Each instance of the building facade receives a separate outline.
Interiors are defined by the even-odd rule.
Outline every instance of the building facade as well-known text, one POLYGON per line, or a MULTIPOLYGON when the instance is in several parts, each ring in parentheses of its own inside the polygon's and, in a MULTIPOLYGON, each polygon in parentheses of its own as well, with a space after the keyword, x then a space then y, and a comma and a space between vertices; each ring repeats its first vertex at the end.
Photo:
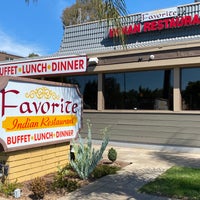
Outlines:
POLYGON ((87 55, 88 61, 87 71, 78 72, 35 76, 46 80, 78 84, 80 90, 83 96, 84 104, 83 119, 85 124, 80 134, 87 135, 87 130, 86 121, 89 119, 93 125, 92 132, 94 139, 102 139, 101 129, 109 128, 110 140, 146 144, 169 145, 192 147, 200 147, 200 134, 199 130, 200 126, 200 3, 196 3, 142 13, 138 13, 121 18, 122 25, 122 29, 125 39, 126 45, 122 45, 120 41, 119 32, 110 20, 109 24, 105 21, 98 21, 65 27, 63 38, 59 51, 50 57, 57 57, 80 55, 87 55))
MULTIPOLYGON (((89 60, 89 64, 86 72, 82 73, 56 77, 51 77, 46 79, 78 84, 83 95, 84 103, 84 120, 90 119, 93 126, 93 139, 102 139, 101 129, 109 126, 109 130, 111 140, 137 143, 200 147, 200 135, 199 131, 200 123, 200 35, 200 3, 195 3, 149 12, 130 15, 122 19, 123 31, 125 37, 126 45, 124 46, 120 43, 117 30, 112 23, 107 24, 107 21, 89 23, 65 27, 63 38, 60 49, 57 55, 87 54, 89 60)), ((87 134, 87 128, 85 125, 82 134, 87 134)))
POLYGON ((1 51, 3 52, 0 52, 0 61, 8 60, 7 61, 16 59, 23 58, 21 56, 13 55, 14 54, 9 54, 5 52, 1 51))

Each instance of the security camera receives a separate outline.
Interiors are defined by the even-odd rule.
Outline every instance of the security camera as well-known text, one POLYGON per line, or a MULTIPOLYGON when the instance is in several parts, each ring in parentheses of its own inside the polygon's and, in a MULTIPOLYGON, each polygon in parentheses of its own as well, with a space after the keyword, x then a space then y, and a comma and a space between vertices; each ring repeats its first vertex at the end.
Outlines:
POLYGON ((92 57, 94 58, 89 58, 88 63, 90 64, 88 65, 93 65, 98 64, 99 59, 96 57, 92 57))

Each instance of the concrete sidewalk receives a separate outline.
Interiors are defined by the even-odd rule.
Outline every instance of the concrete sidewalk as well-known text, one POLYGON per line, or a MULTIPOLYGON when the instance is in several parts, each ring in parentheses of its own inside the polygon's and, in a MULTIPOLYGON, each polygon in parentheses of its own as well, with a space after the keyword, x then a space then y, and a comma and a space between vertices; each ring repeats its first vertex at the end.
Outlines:
MULTIPOLYGON (((102 178, 69 194, 66 196, 59 198, 59 200, 124 200, 169 200, 170 198, 154 196, 139 193, 138 190, 141 186, 154 179, 165 171, 169 168, 174 165, 179 165, 195 167, 199 167, 200 159, 200 149, 189 148, 167 147, 159 146, 139 145, 118 143, 110 142, 104 154, 104 158, 107 158, 107 153, 109 148, 114 147, 117 151, 118 155, 117 159, 123 161, 127 162, 132 163, 121 170, 115 175, 110 175, 102 178)), ((98 142, 94 147, 99 147, 98 142)))

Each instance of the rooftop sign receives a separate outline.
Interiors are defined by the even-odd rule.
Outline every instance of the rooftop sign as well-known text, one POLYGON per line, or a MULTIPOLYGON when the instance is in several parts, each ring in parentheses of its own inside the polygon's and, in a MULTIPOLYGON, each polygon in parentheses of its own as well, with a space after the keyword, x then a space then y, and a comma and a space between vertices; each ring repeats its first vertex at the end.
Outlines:
POLYGON ((82 99, 78 89, 75 85, 56 83, 38 80, 34 80, 22 78, 2 76, 0 79, 0 116, 1 114, 0 123, 0 141, 5 151, 12 151, 18 149, 24 149, 32 147, 64 142, 76 137, 82 125, 82 99))
POLYGON ((15 61, 17 60, 1 63, 0 64, 0 76, 31 76, 53 74, 75 73, 80 72, 85 72, 87 67, 87 57, 88 56, 84 55, 83 56, 63 57, 56 57, 41 59, 35 59, 24 61, 15 61))
MULTIPOLYGON (((198 13, 193 16, 189 16, 175 17, 154 20, 152 21, 144 21, 143 23, 139 23, 126 26, 122 27, 122 31, 124 35, 132 35, 137 34, 142 32, 146 32, 159 31, 166 29, 173 29, 183 27, 198 25, 200 25, 200 21, 198 13)), ((111 28, 109 31, 109 37, 111 38, 120 36, 119 35, 119 30, 116 28, 111 28)))
POLYGON ((177 7, 174 7, 170 8, 159 10, 143 13, 141 15, 141 20, 142 22, 155 20, 160 19, 175 17, 177 16, 177 7))

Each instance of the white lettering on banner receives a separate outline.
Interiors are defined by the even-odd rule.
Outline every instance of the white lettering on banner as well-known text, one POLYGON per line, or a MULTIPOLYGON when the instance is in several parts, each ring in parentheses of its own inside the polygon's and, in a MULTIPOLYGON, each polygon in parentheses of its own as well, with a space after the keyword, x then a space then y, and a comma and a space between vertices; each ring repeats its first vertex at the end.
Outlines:
POLYGON ((50 59, 39 60, 35 61, 36 60, 28 61, 16 61, 18 60, 12 61, 7 61, 1 64, 0 62, 0 76, 27 76, 40 75, 53 74, 72 73, 81 72, 85 72, 87 67, 87 57, 88 56, 84 55, 83 56, 65 57, 58 57, 50 59))
POLYGON ((142 22, 154 20, 159 19, 168 18, 177 16, 177 8, 175 7, 173 7, 171 8, 159 10, 154 11, 141 14, 141 20, 142 22))

